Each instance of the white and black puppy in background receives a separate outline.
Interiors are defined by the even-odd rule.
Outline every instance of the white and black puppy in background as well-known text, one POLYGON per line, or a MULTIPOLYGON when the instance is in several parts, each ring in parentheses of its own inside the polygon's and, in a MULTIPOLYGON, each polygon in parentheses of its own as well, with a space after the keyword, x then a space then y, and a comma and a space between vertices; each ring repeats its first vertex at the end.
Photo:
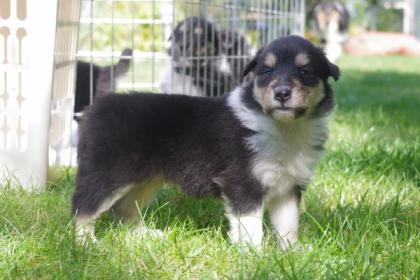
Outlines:
POLYGON ((78 150, 78 167, 76 188, 72 201, 72 212, 75 217, 75 230, 77 242, 82 243, 89 239, 95 240, 94 231, 95 221, 105 212, 112 209, 123 217, 139 217, 137 209, 150 201, 165 181, 178 186, 186 193, 195 197, 215 196, 223 199, 227 218, 230 223, 229 237, 233 243, 249 244, 259 248, 263 237, 263 219, 264 207, 268 207, 272 224, 282 247, 286 248, 298 240, 299 204, 302 192, 314 173, 315 166, 321 157, 328 134, 328 118, 334 107, 334 96, 328 81, 329 77, 339 79, 338 67, 329 62, 322 51, 303 38, 295 36, 288 36, 274 41, 259 51, 246 68, 244 76, 253 71, 252 81, 245 81, 233 91, 223 96, 214 98, 179 95, 133 93, 124 95, 109 95, 98 100, 87 111, 80 125, 81 135, 78 150))
POLYGON ((171 59, 170 64, 162 73, 160 79, 160 90, 165 93, 186 94, 193 96, 219 96, 234 88, 236 84, 232 76, 227 70, 223 69, 222 51, 219 31, 214 24, 201 17, 189 17, 177 24, 170 38, 171 42, 171 46, 168 52, 171 59))
POLYGON ((350 15, 344 4, 338 1, 332 1, 330 2, 322 2, 316 5, 314 9, 312 24, 314 29, 320 40, 324 50, 329 60, 334 61, 343 54, 342 45, 346 41, 350 23, 350 15))

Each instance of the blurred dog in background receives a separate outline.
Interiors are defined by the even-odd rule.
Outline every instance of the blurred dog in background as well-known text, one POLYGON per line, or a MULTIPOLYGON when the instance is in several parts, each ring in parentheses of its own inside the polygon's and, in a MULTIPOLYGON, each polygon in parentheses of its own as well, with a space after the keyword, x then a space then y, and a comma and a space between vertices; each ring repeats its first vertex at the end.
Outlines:
POLYGON ((163 93, 185 93, 194 96, 220 96, 234 88, 239 82, 240 65, 234 67, 233 61, 226 61, 225 52, 232 53, 241 43, 234 42, 239 37, 230 36, 225 32, 221 33, 214 24, 201 17, 189 17, 177 24, 170 38, 171 44, 168 53, 171 57, 170 65, 163 71, 160 81, 160 88, 163 93))
POLYGON ((313 28, 318 35, 322 44, 325 53, 330 61, 334 61, 342 55, 343 49, 342 45, 346 40, 350 22, 350 16, 345 6, 340 2, 335 1, 331 2, 321 2, 315 6, 313 16, 313 28))
POLYGON ((250 62, 252 54, 251 51, 251 47, 244 36, 235 30, 225 28, 220 31, 221 44, 223 53, 226 55, 227 61, 229 67, 229 71, 232 75, 236 81, 240 81, 242 78, 243 71, 246 65, 250 62))

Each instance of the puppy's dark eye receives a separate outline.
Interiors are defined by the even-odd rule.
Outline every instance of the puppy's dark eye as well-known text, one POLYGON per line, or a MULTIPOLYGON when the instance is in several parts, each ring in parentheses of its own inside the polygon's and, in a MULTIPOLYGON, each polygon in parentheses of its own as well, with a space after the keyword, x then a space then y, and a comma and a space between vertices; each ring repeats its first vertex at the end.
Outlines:
POLYGON ((304 85, 311 86, 315 85, 318 83, 318 79, 317 75, 313 72, 311 68, 305 67, 303 67, 298 69, 300 77, 300 79, 304 85))
POLYGON ((299 71, 302 76, 312 75, 314 74, 307 69, 302 68, 300 69, 299 70, 299 71))
POLYGON ((268 76, 272 74, 273 73, 273 69, 269 68, 265 68, 261 73, 263 75, 267 75, 268 76))

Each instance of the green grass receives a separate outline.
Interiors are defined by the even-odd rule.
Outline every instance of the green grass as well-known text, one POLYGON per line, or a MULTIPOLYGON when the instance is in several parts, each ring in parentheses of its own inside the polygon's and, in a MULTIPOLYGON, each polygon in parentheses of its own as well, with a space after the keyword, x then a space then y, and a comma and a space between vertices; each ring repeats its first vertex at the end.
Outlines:
MULTIPOLYGON (((230 244, 226 235, 227 225, 221 203, 213 200, 196 200, 186 197, 174 188, 165 188, 158 194, 157 199, 150 207, 142 212, 147 225, 165 230, 165 239, 138 238, 133 232, 134 225, 121 225, 106 216, 97 224, 98 245, 81 248, 74 245, 72 220, 70 216, 70 199, 74 184, 74 170, 66 170, 45 192, 31 193, 5 186, 0 189, 0 279, 47 279, 51 278, 92 279, 268 279, 420 279, 420 60, 406 57, 366 58, 343 57, 338 63, 342 70, 342 79, 335 85, 338 107, 331 123, 331 134, 326 155, 317 168, 317 173, 305 196, 301 214, 300 249, 284 252, 278 249, 273 237, 269 234, 261 251, 245 251, 230 244)), ((270 233, 270 226, 266 220, 266 231, 270 233)))

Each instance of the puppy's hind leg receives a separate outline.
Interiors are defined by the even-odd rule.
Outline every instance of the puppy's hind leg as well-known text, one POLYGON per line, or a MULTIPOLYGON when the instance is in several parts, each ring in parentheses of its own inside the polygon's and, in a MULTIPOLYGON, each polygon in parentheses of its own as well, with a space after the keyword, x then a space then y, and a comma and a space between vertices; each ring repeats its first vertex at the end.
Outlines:
MULTIPOLYGON (((125 221, 131 221, 140 215, 139 211, 142 207, 146 206, 151 202, 154 197, 155 193, 161 188, 162 184, 162 180, 158 178, 154 178, 156 179, 146 181, 146 182, 131 185, 130 191, 125 194, 121 199, 116 202, 113 208, 117 214, 125 221)), ((159 230, 155 230, 147 228, 140 221, 140 225, 135 232, 141 235, 148 234, 152 236, 161 236, 164 234, 159 230)))
POLYGON ((115 188, 115 185, 113 186, 104 182, 100 182, 93 180, 89 180, 89 178, 82 178, 78 177, 77 188, 72 200, 72 211, 75 216, 75 232, 76 242, 79 244, 85 244, 89 240, 95 242, 96 240, 94 230, 94 226, 96 219, 100 217, 103 213, 111 208, 114 203, 129 191, 129 186, 120 188, 115 188))

